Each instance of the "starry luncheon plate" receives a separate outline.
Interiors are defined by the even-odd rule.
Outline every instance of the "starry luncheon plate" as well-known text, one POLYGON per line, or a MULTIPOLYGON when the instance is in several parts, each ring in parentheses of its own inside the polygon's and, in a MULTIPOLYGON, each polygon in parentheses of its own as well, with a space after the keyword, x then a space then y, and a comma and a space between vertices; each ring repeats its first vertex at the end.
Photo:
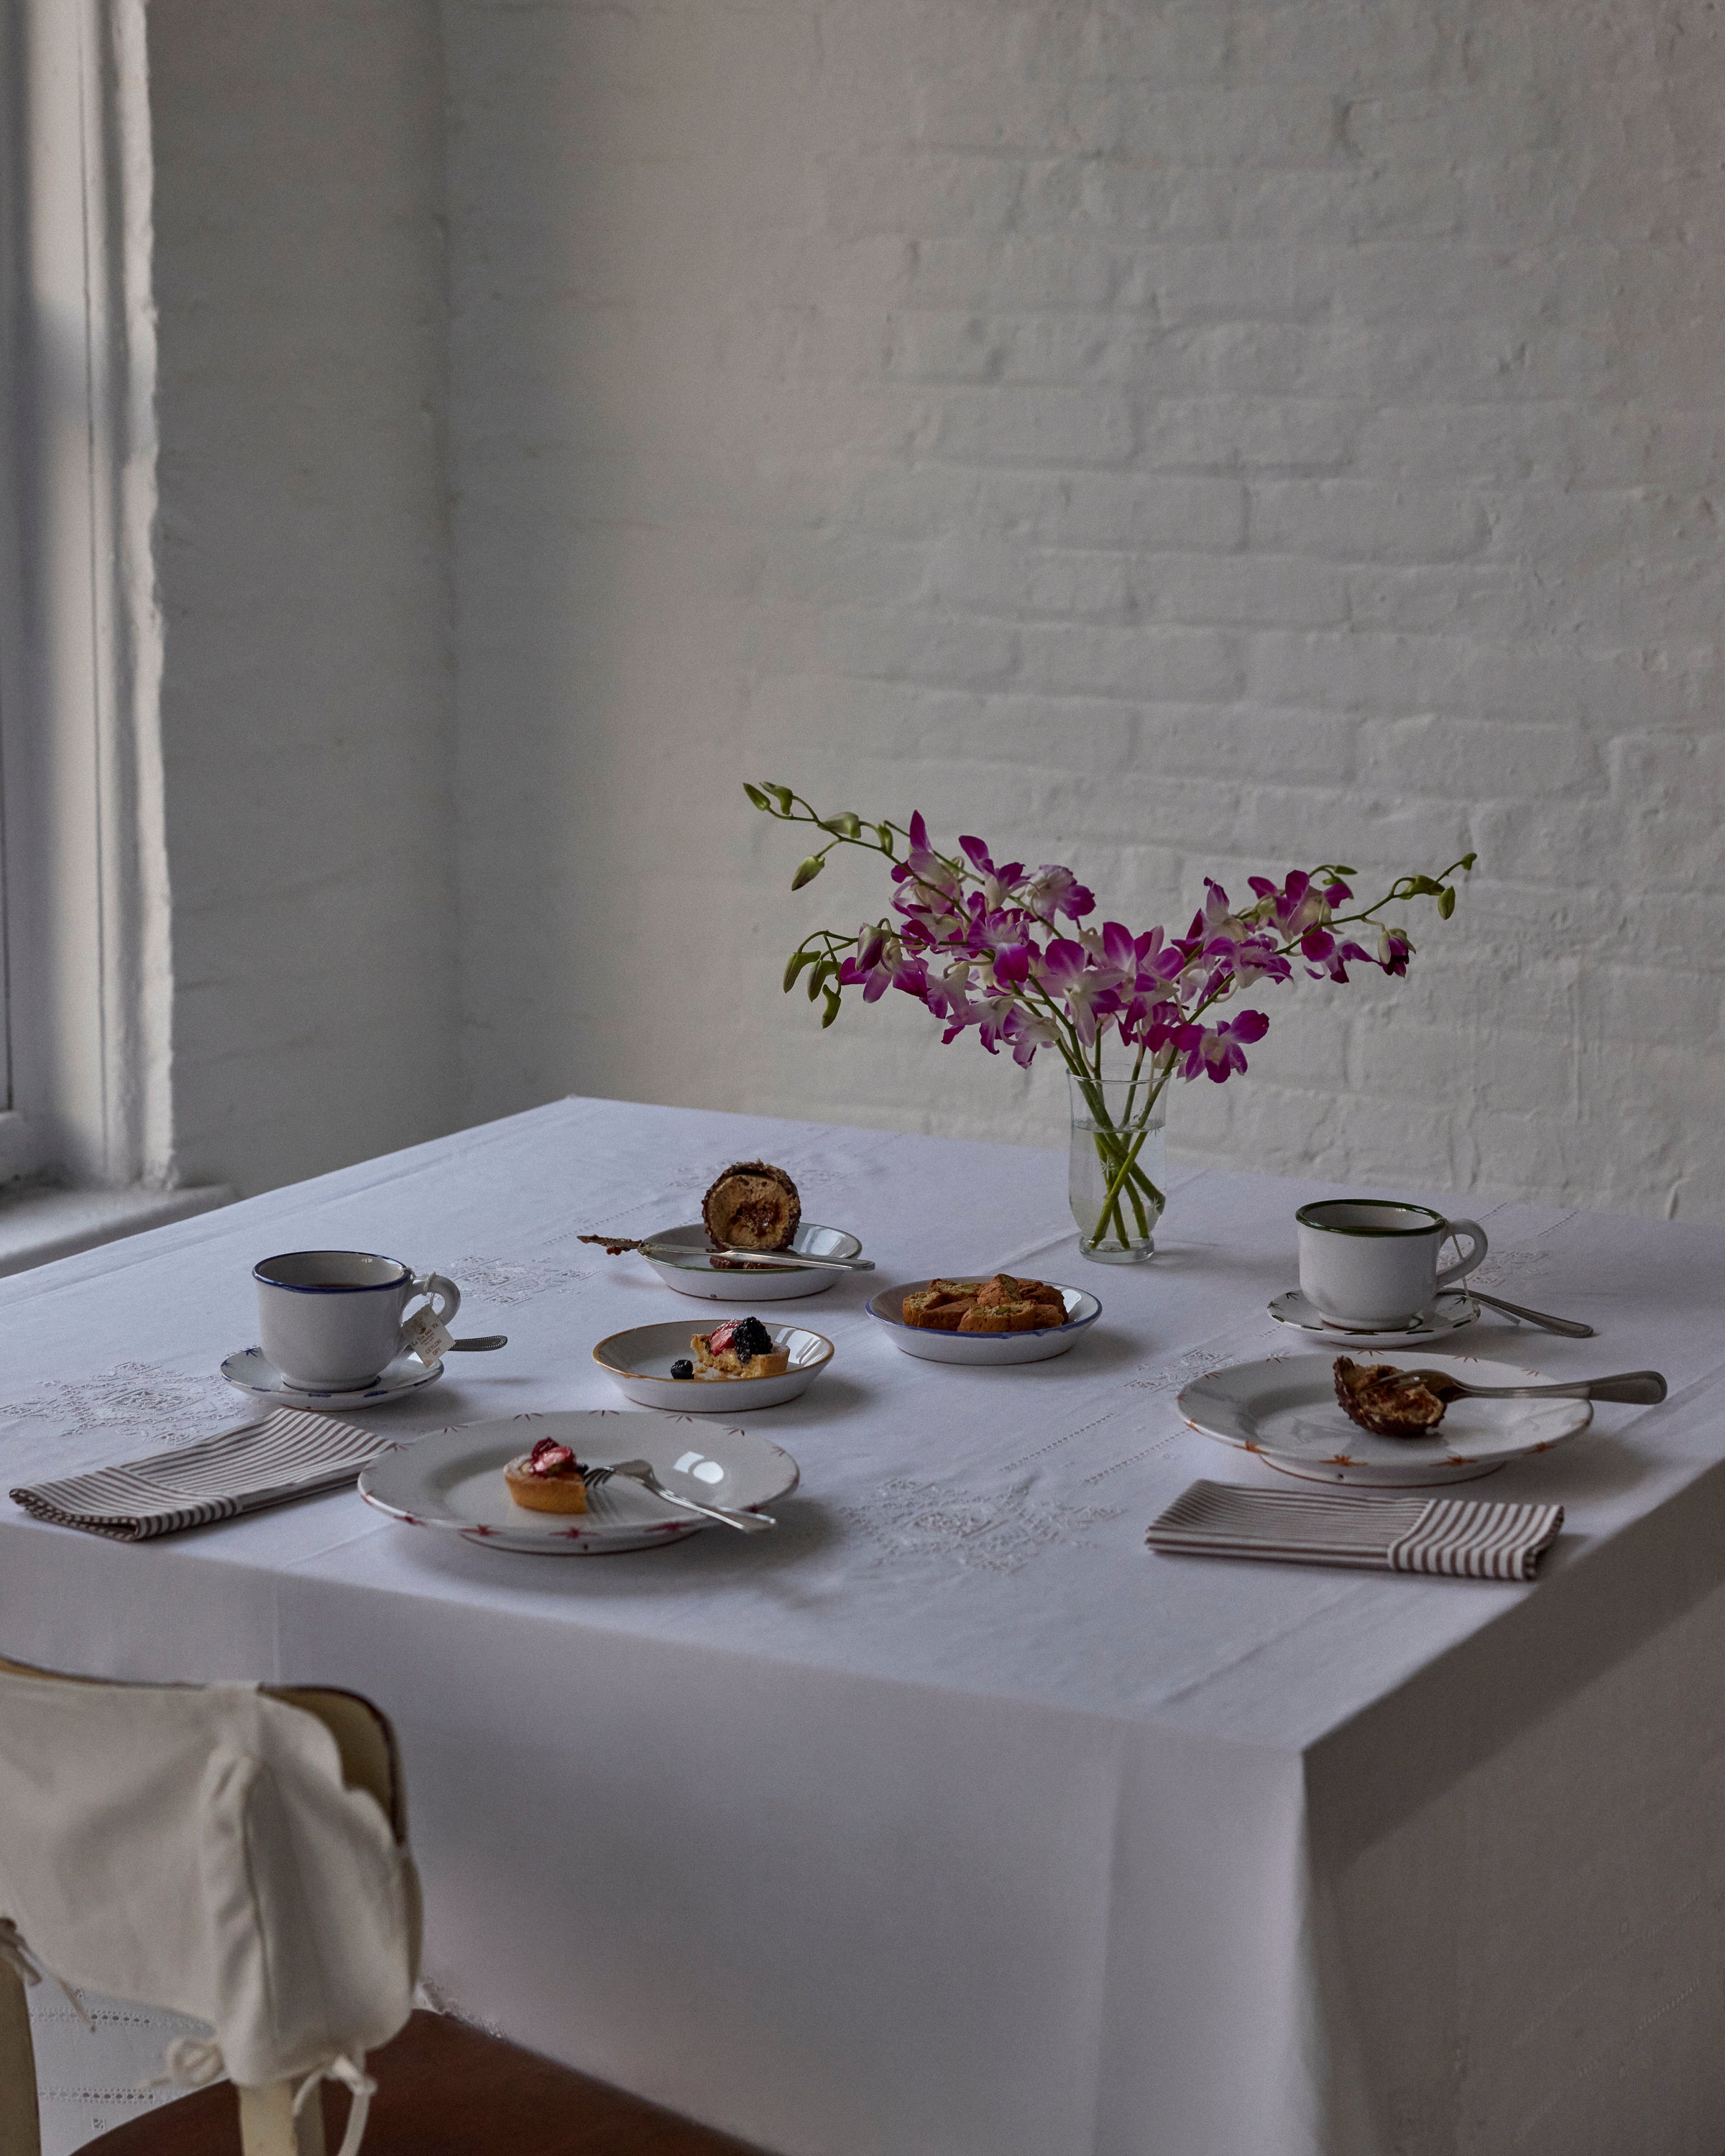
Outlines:
POLYGON ((1064 1300, 1068 1315, 1065 1325, 1009 1333, 966 1333, 916 1327, 905 1324, 901 1316, 903 1297, 927 1289, 930 1280, 907 1281, 881 1289, 866 1304, 868 1314, 883 1326, 901 1351, 922 1359, 976 1367, 1014 1364, 1050 1358, 1068 1352, 1101 1312, 1098 1299, 1086 1291, 1051 1282, 1064 1300))
POLYGON ((783 1404, 801 1394, 824 1369, 834 1353, 831 1341, 806 1328, 782 1324, 764 1326, 776 1347, 789 1349, 789 1364, 783 1374, 754 1378, 716 1374, 677 1380, 670 1373, 674 1362, 692 1358, 691 1336, 695 1331, 708 1332, 717 1321, 701 1321, 694 1326, 686 1319, 629 1328, 603 1339, 593 1349, 593 1359, 627 1398, 639 1405, 661 1409, 675 1414, 740 1413, 783 1404))
MULTIPOLYGON (((685 1246, 687 1255, 670 1258, 650 1256, 646 1260, 668 1286, 683 1295, 710 1300, 748 1303, 798 1298, 824 1291, 848 1276, 844 1269, 773 1266, 768 1254, 757 1260, 735 1259, 711 1250, 706 1227, 699 1223, 662 1230, 646 1239, 655 1244, 685 1246)), ((861 1242, 852 1234, 806 1221, 800 1222, 789 1247, 803 1256, 854 1258, 861 1254, 861 1242)))
MULTIPOLYGON (((1192 1381, 1178 1394, 1177 1405, 1189 1428, 1253 1454, 1279 1471, 1313 1481, 1382 1487, 1417 1487, 1477 1479, 1520 1457, 1543 1452, 1585 1429, 1592 1419, 1591 1404, 1574 1399, 1454 1399, 1433 1433, 1408 1439, 1378 1437, 1353 1423, 1335 1399, 1332 1356, 1294 1354, 1229 1366, 1192 1381)), ((1503 1363, 1423 1351, 1387 1353, 1375 1350, 1355 1357, 1403 1369, 1430 1368, 1474 1384, 1508 1386, 1542 1382, 1541 1373, 1503 1363)))
POLYGON ((797 1461, 778 1447, 747 1430, 696 1424, 689 1418, 620 1409, 530 1414, 449 1430, 405 1445, 366 1468, 358 1481, 365 1502, 405 1525, 455 1532, 469 1541, 510 1552, 562 1555, 618 1553, 653 1548, 714 1525, 695 1514, 680 1512, 626 1478, 614 1477, 590 1491, 586 1514, 538 1513, 514 1504, 503 1480, 504 1466, 547 1436, 572 1447, 583 1464, 598 1466, 644 1457, 667 1488, 733 1510, 762 1509, 795 1489, 800 1478, 797 1461))

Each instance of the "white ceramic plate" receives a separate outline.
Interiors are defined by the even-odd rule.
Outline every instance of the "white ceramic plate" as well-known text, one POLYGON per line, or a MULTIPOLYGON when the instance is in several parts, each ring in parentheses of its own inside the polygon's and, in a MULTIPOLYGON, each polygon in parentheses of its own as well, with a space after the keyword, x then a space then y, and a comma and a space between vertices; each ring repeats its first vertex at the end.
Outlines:
MULTIPOLYGON (((770 1259, 742 1270, 714 1266, 705 1227, 698 1224, 663 1230, 645 1240, 686 1246, 687 1259, 648 1258, 647 1261, 670 1288, 686 1296, 721 1301, 762 1302, 803 1297, 825 1291, 848 1276, 841 1268, 770 1267, 770 1259)), ((853 1235, 806 1221, 800 1222, 790 1247, 798 1253, 811 1256, 857 1257, 862 1245, 853 1235)))
POLYGON ((768 1324, 765 1327, 776 1346, 790 1349, 790 1365, 783 1374, 767 1378, 700 1377, 680 1380, 671 1378, 670 1365, 678 1359, 692 1359, 691 1333, 712 1328, 685 1319, 631 1328, 603 1339, 593 1351, 593 1358, 627 1398, 639 1404, 676 1414, 739 1413, 783 1404, 801 1394, 828 1364, 834 1353, 832 1343, 819 1333, 789 1325, 768 1324))
POLYGON ((945 1332, 906 1325, 901 1315, 903 1297, 928 1287, 926 1278, 883 1288, 866 1304, 868 1313, 887 1330, 895 1344, 906 1353, 921 1359, 975 1367, 998 1366, 1048 1359, 1068 1352, 1101 1312, 1100 1301, 1088 1292, 1056 1284, 1069 1313, 1064 1326, 1004 1334, 945 1332))
POLYGON ((1420 1315, 1405 1327, 1383 1332, 1363 1332, 1336 1326, 1325 1320, 1297 1287, 1276 1296, 1268 1306, 1269 1314, 1278 1322, 1344 1347, 1350 1341, 1363 1348, 1413 1345, 1444 1337, 1473 1322, 1480 1316, 1480 1305, 1472 1296, 1458 1289, 1442 1292, 1430 1310, 1420 1315))
MULTIPOLYGON (((1476 1479, 1525 1455, 1543 1452, 1589 1426, 1592 1405, 1583 1400, 1453 1400, 1433 1434, 1408 1440, 1378 1437, 1354 1424, 1335 1400, 1332 1356, 1293 1354, 1226 1367, 1194 1381, 1179 1392, 1177 1406, 1190 1429, 1254 1454, 1272 1467, 1306 1480, 1367 1486, 1418 1487, 1476 1479)), ((1401 1368, 1431 1368, 1474 1383, 1506 1386, 1541 1382, 1541 1373, 1507 1364, 1430 1352, 1382 1354, 1374 1350, 1369 1359, 1401 1368)))
MULTIPOLYGON (((693 1425, 687 1419, 613 1409, 523 1414, 443 1432, 407 1444, 362 1471, 360 1493, 372 1506, 407 1525, 459 1533, 465 1539, 508 1551, 562 1555, 602 1553, 651 1548, 717 1525, 663 1503, 626 1478, 614 1478, 591 1491, 588 1514, 537 1514, 514 1504, 502 1480, 504 1466, 547 1435, 571 1446, 583 1462, 594 1466, 644 1457, 667 1487, 735 1510, 766 1509, 798 1485, 796 1460, 768 1441, 745 1430, 693 1425)), ((719 1531, 741 1542, 733 1529, 719 1531)))
POLYGON ((359 1389, 318 1391, 291 1385, 257 1348, 233 1353, 221 1363, 221 1373, 229 1383, 253 1397, 275 1405, 331 1412, 375 1406, 415 1392, 435 1382, 444 1372, 442 1361, 426 1367, 414 1356, 403 1354, 367 1387, 359 1389))

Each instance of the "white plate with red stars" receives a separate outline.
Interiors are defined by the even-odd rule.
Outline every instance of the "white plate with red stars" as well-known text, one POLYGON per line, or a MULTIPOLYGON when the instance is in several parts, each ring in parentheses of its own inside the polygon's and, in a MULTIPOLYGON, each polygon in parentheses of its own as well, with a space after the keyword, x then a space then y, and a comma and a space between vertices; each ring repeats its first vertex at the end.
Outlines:
MULTIPOLYGON (((1589 1402, 1565 1398, 1453 1399, 1434 1430, 1414 1437, 1384 1437, 1363 1430, 1348 1417, 1336 1399, 1332 1357, 1294 1354, 1229 1366, 1191 1381, 1178 1394, 1177 1409, 1193 1430, 1255 1455, 1277 1471, 1310 1481, 1378 1487, 1421 1487, 1481 1478, 1517 1459, 1543 1453, 1589 1427, 1593 1414, 1589 1402)), ((1537 1371, 1472 1358, 1424 1353, 1373 1353, 1365 1360, 1400 1369, 1430 1368, 1471 1384, 1506 1387, 1552 1382, 1537 1371)))
POLYGON ((582 1464, 594 1466, 644 1458, 668 1489, 732 1510, 764 1510, 797 1488, 800 1470, 791 1455, 748 1430, 714 1426, 707 1419, 622 1409, 531 1414, 449 1430, 408 1443, 366 1468, 358 1481, 365 1502, 407 1526, 456 1533, 469 1541, 504 1551, 552 1555, 611 1553, 654 1548, 717 1524, 665 1503, 629 1478, 613 1477, 590 1491, 585 1514, 538 1513, 515 1504, 504 1481, 504 1467, 547 1438, 570 1447, 582 1464))

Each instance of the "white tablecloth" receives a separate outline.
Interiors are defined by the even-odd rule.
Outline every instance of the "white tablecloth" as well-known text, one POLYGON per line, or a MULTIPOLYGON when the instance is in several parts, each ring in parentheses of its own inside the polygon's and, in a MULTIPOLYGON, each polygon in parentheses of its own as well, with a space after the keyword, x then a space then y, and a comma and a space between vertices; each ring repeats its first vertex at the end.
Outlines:
POLYGON ((1007 1265, 1095 1289, 1104 1317, 1070 1356, 1022 1368, 970 1373, 904 1358, 863 1312, 867 1277, 783 1309, 834 1339, 834 1368, 803 1401, 747 1419, 797 1454, 804 1483, 768 1542, 710 1533, 650 1553, 592 1559, 521 1558, 390 1524, 346 1493, 138 1548, 0 1517, 0 1651, 54 1665, 136 1676, 248 1676, 352 1686, 379 1701, 399 1728, 429 1905, 428 1974, 449 2000, 531 2046, 790 2156, 1718 2156, 1725 2143, 1725 1470, 1724 1233, 1476 1200, 1502 1291, 1598 1324, 1591 1343, 1481 1323, 1464 1344, 1558 1373, 1656 1366, 1672 1381, 1665 1407, 1600 1409, 1592 1434, 1466 1494, 1563 1502, 1569 1530, 1531 1588, 1153 1557, 1144 1527, 1195 1476, 1289 1484, 1183 1428, 1173 1399, 1192 1372, 1290 1346, 1264 1305, 1293 1277, 1293 1208, 1334 1188, 1241 1174, 1178 1174, 1154 1263, 1105 1270, 1077 1257, 1060 1155, 598 1101, 568 1101, 0 1282, 0 1466, 6 1484, 121 1460, 233 1420, 218 1358, 254 1338, 250 1263, 275 1250, 326 1245, 381 1250, 453 1275, 467 1291, 457 1331, 507 1331, 511 1345, 378 1416, 403 1435, 527 1409, 619 1404, 588 1356, 595 1339, 628 1323, 712 1312, 574 1238, 583 1229, 639 1234, 695 1218, 700 1190, 726 1160, 762 1153, 795 1174, 809 1218, 855 1229, 889 1279, 1007 1265))

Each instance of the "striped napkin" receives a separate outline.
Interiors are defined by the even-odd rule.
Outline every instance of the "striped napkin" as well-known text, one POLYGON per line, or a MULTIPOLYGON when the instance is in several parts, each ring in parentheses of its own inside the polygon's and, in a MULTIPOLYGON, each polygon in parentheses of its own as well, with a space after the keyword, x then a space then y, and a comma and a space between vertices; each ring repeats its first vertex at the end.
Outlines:
POLYGON ((38 1519, 124 1541, 143 1540, 214 1522, 352 1482, 366 1465, 393 1446, 392 1439, 316 1412, 280 1409, 267 1416, 190 1446, 80 1476, 12 1490, 12 1499, 38 1519))
POLYGON ((1199 1481, 1168 1507, 1147 1532, 1147 1546, 1166 1553, 1230 1556, 1481 1578, 1528 1580, 1561 1530, 1564 1512, 1560 1505, 1504 1504, 1424 1496, 1362 1496, 1322 1492, 1260 1491, 1199 1481))

